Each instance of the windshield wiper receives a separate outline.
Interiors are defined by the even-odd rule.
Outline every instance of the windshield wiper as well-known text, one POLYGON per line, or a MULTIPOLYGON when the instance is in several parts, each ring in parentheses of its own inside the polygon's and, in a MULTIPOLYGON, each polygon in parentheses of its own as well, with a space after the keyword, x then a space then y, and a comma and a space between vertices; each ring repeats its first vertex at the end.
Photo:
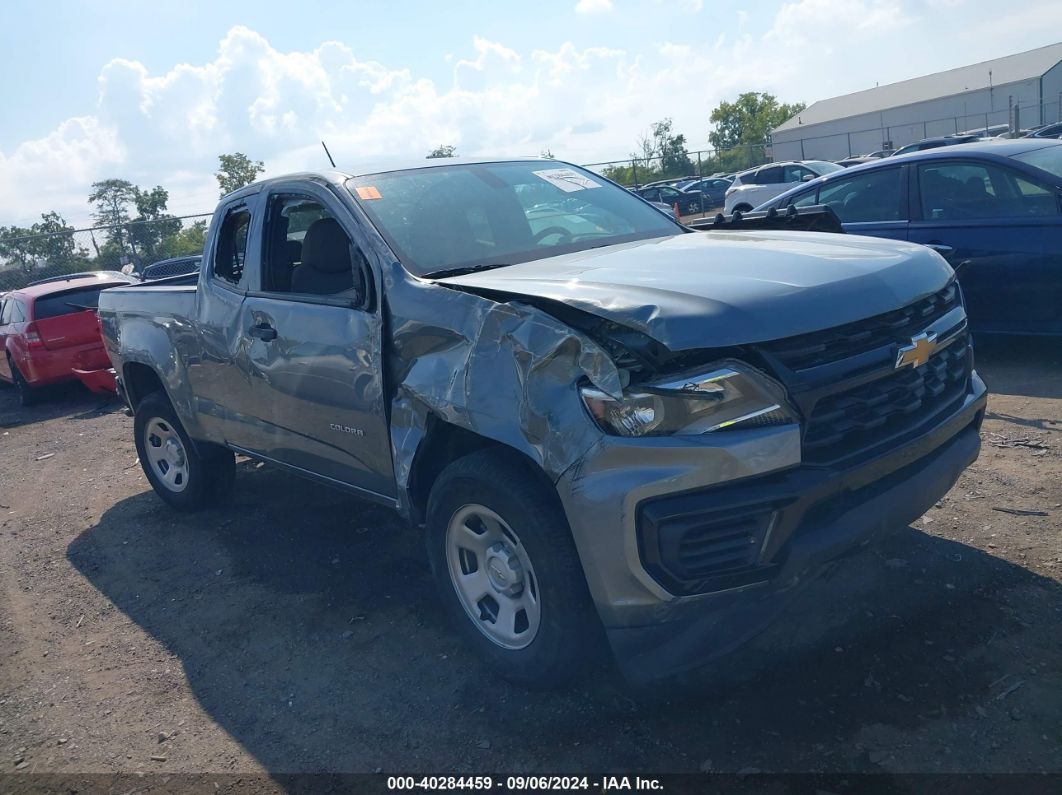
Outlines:
POLYGON ((489 263, 435 271, 425 274, 425 278, 444 278, 469 274, 471 273, 490 270, 509 266, 513 263, 489 263))

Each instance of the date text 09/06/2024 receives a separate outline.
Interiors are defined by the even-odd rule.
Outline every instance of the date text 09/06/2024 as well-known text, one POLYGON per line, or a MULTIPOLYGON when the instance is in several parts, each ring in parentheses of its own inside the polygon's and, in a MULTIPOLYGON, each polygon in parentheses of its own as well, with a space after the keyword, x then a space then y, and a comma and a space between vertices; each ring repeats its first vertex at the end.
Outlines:
POLYGON ((664 788, 659 779, 636 776, 608 776, 592 779, 586 776, 508 776, 503 780, 488 776, 392 776, 387 778, 387 789, 393 791, 438 790, 473 790, 488 791, 496 788, 511 791, 534 790, 633 791, 658 791, 664 788))

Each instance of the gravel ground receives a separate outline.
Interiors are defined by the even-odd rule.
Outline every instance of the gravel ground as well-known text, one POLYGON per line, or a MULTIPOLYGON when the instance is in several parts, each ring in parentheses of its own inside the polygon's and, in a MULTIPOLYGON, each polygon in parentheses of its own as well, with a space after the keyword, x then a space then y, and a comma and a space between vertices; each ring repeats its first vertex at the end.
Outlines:
POLYGON ((9 786, 27 773, 497 772, 887 772, 1062 772, 1062 354, 1058 343, 982 343, 978 364, 992 391, 981 458, 926 518, 850 558, 802 596, 779 623, 744 650, 680 683, 634 691, 610 670, 567 692, 529 693, 491 677, 448 630, 434 596, 418 536, 386 510, 243 460, 233 498, 224 508, 188 517, 173 513, 152 494, 136 462, 129 419, 112 403, 74 388, 59 390, 39 408, 20 410, 11 390, 0 390, 0 774, 9 786))

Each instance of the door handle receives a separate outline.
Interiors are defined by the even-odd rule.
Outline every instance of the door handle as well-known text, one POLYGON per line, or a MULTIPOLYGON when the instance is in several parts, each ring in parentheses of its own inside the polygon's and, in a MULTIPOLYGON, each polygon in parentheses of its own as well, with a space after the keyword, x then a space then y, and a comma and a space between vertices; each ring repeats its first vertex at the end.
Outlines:
POLYGON ((944 257, 947 258, 953 254, 955 250, 954 247, 935 241, 925 244, 926 245, 944 257))
POLYGON ((253 326, 249 330, 249 335, 264 341, 271 341, 276 339, 278 335, 275 328, 266 323, 261 323, 253 326))

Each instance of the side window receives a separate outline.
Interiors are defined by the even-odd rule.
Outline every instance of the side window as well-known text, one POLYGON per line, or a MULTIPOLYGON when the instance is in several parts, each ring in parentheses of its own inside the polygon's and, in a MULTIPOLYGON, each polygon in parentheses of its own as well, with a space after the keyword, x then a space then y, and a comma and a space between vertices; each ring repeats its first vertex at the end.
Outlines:
POLYGON ((14 303, 13 299, 3 299, 0 303, 0 326, 4 326, 13 322, 11 318, 12 312, 12 307, 14 303))
POLYGON ((332 212, 315 198, 302 195, 278 194, 270 197, 263 272, 261 289, 268 292, 328 296, 355 291, 359 301, 365 294, 368 266, 363 254, 353 243, 332 212))
POLYGON ((1014 202, 1016 211, 1010 214, 1029 216, 1051 216, 1060 214, 1055 192, 1049 188, 1041 184, 1033 182, 1023 176, 1012 174, 1015 189, 1014 202))
POLYGON ((830 206, 843 223, 886 221, 900 220, 900 168, 891 168, 862 173, 829 182, 819 189, 819 203, 830 206))
POLYGON ((781 166, 763 167, 756 175, 755 183, 763 185, 766 184, 777 184, 782 182, 783 170, 781 166))
POLYGON ((811 190, 790 199, 786 206, 801 207, 810 206, 816 204, 817 194, 817 190, 811 190))
POLYGON ((1058 214, 1053 195, 1049 191, 1016 172, 990 164, 970 163, 925 164, 918 168, 924 218, 954 220, 1037 216, 1058 214))
POLYGON ((809 175, 816 176, 808 169, 802 165, 793 164, 784 167, 783 173, 782 182, 787 183, 800 182, 805 175, 809 175))
POLYGON ((234 286, 243 286, 243 276, 248 234, 250 226, 251 214, 246 208, 237 208, 230 211, 224 220, 219 234, 214 257, 213 273, 215 277, 234 286))

